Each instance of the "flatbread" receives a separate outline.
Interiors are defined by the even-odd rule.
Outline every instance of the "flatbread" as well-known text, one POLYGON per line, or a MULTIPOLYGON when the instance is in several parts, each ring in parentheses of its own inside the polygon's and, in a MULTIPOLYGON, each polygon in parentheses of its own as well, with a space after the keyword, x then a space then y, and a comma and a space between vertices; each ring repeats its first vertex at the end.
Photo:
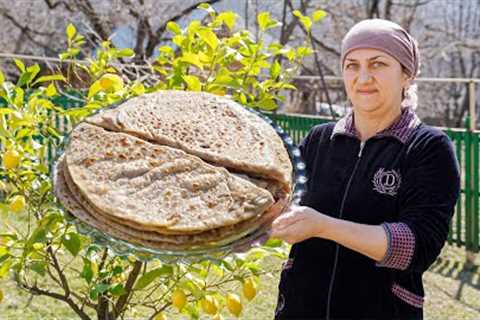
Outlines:
POLYGON ((242 172, 251 175, 259 176, 279 181, 286 192, 290 192, 292 169, 291 163, 282 141, 273 128, 259 117, 238 104, 226 98, 206 93, 170 90, 152 93, 133 98, 114 109, 108 110, 86 119, 85 121, 108 129, 132 134, 146 140, 180 149, 216 165, 242 172))
POLYGON ((181 233, 204 231, 235 224, 250 219, 267 210, 274 202, 272 195, 267 191, 246 180, 233 175, 223 168, 210 165, 195 156, 190 155, 180 150, 160 145, 154 145, 131 135, 119 132, 109 132, 102 128, 86 123, 80 123, 71 134, 71 139, 66 150, 66 159, 67 169, 73 182, 78 188, 83 196, 94 208, 111 216, 130 221, 140 225, 161 227, 181 233))
MULTIPOLYGON (((70 180, 68 172, 65 168, 64 157, 62 156, 58 161, 55 168, 57 174, 61 180, 61 184, 69 188, 67 193, 77 201, 91 216, 96 218, 100 222, 108 225, 134 237, 147 240, 167 242, 180 244, 189 243, 200 243, 223 240, 230 241, 234 238, 240 238, 246 232, 248 232, 258 227, 268 219, 268 216, 276 213, 262 213, 251 219, 244 221, 232 226, 228 226, 215 229, 208 230, 204 232, 188 235, 165 234, 164 230, 147 230, 141 225, 134 225, 126 221, 119 220, 114 217, 109 217, 98 211, 90 205, 81 194, 77 187, 70 180)), ((271 207, 275 211, 275 205, 271 207)))
POLYGON ((286 199, 279 201, 269 209, 267 213, 260 215, 250 221, 245 221, 236 225, 236 228, 229 227, 228 233, 221 230, 211 230, 201 234, 174 236, 162 235, 156 232, 138 230, 115 222, 95 212, 93 208, 86 203, 76 190, 72 190, 67 183, 67 179, 65 175, 65 169, 64 158, 63 156, 57 161, 54 171, 54 190, 57 197, 67 209, 72 214, 83 222, 123 240, 155 248, 168 249, 179 249, 192 248, 192 246, 197 246, 220 245, 229 243, 251 232, 254 225, 260 228, 267 223, 272 221, 283 210, 283 206, 287 203, 286 199))

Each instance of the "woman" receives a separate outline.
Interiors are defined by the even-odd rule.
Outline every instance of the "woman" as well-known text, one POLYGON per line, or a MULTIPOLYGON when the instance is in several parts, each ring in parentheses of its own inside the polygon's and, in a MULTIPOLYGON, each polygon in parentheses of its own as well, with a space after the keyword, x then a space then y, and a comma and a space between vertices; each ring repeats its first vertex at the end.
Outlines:
POLYGON ((308 183, 299 206, 293 206, 273 223, 273 236, 293 244, 288 260, 284 265, 280 280, 276 319, 303 319, 308 318, 345 319, 360 318, 403 319, 422 318, 423 291, 422 274, 437 258, 446 239, 449 225, 459 193, 459 171, 451 143, 445 134, 420 122, 414 112, 416 100, 412 81, 418 73, 419 64, 418 51, 415 41, 406 31, 396 24, 385 20, 375 19, 359 22, 343 38, 341 62, 344 84, 353 108, 350 114, 336 123, 315 126, 299 146, 307 167, 308 183))

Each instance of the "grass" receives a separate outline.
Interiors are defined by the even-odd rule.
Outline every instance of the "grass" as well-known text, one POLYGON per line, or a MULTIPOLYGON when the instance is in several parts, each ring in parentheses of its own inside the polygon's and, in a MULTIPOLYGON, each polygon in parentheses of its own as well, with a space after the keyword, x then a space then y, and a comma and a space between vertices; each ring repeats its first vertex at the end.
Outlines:
MULTIPOLYGON (((424 275, 424 281, 426 294, 425 319, 480 319, 480 273, 478 266, 480 266, 480 257, 476 258, 473 267, 466 266, 464 262, 466 257, 463 249, 451 246, 446 246, 438 260, 424 275)), ((64 304, 45 297, 36 297, 32 299, 28 294, 18 289, 12 281, 2 280, 0 284, 6 295, 5 300, 0 305, 0 319, 52 319, 77 319, 76 315, 64 304)), ((279 271, 263 277, 259 289, 259 293, 253 301, 245 306, 242 319, 272 319, 276 301, 279 271)), ((282 261, 272 258, 264 262, 264 268, 268 270, 279 270, 282 261)), ((130 313, 127 319, 144 319, 145 315, 138 313, 130 313)), ((169 319, 183 319, 181 315, 173 313, 169 315, 169 319)), ((224 319, 233 319, 228 314, 224 314, 224 319)))

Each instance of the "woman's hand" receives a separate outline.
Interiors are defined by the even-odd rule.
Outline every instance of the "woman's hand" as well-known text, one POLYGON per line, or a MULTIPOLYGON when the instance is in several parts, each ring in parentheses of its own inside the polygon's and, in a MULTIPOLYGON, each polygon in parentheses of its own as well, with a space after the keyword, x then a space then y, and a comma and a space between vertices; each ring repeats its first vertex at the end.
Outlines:
POLYGON ((291 244, 297 243, 309 238, 317 237, 334 241, 341 245, 365 255, 377 261, 381 261, 385 257, 388 245, 386 232, 381 225, 367 225, 335 218, 321 213, 309 207, 292 205, 287 211, 276 219, 272 225, 272 232, 271 236, 285 241, 291 244))
POLYGON ((295 244, 296 243, 312 237, 321 237, 326 229, 326 225, 329 221, 330 217, 327 216, 309 207, 303 206, 292 205, 286 212, 278 217, 272 224, 272 232, 271 237, 281 239, 291 244, 295 244))

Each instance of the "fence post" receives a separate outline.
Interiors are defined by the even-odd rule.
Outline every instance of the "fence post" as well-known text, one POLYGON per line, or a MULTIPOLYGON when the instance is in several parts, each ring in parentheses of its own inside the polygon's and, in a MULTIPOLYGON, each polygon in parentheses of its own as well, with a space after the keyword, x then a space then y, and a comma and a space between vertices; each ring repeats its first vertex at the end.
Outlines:
POLYGON ((478 155, 474 154, 478 151, 478 140, 476 136, 476 99, 475 82, 471 80, 468 84, 469 104, 469 124, 467 133, 469 144, 465 147, 469 148, 468 170, 470 174, 470 179, 468 179, 468 187, 470 196, 467 200, 469 204, 471 216, 465 222, 471 224, 466 230, 471 232, 467 236, 472 242, 466 244, 466 262, 467 266, 474 266, 475 254, 479 248, 478 240, 479 242, 479 228, 478 224, 480 211, 478 213, 478 181, 475 181, 478 176, 478 155))

